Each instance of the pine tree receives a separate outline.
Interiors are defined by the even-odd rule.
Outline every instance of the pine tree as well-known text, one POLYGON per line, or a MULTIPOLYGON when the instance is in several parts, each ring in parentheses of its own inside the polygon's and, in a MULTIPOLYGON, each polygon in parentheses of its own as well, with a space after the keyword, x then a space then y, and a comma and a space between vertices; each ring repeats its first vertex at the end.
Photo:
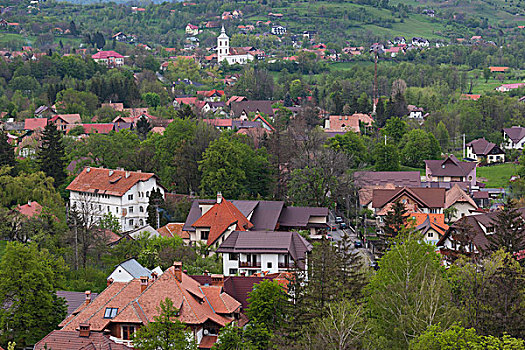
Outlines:
POLYGON ((145 140, 147 137, 147 135, 152 128, 150 122, 146 119, 148 118, 140 117, 136 124, 136 131, 138 135, 141 140, 145 140))
POLYGON ((0 131, 0 168, 4 166, 13 166, 16 164, 13 147, 8 143, 8 138, 6 133, 2 131, 0 131))
POLYGON ((153 189, 150 194, 148 207, 147 208, 148 217, 147 219, 147 223, 154 228, 158 228, 164 225, 166 220, 161 216, 160 212, 163 208, 165 203, 160 189, 153 189))
POLYGON ((348 233, 345 230, 337 249, 338 257, 338 261, 340 265, 339 276, 339 280, 342 286, 342 293, 345 298, 357 300, 362 296, 362 290, 366 283, 366 280, 364 270, 364 261, 358 252, 352 251, 352 242, 348 233))
POLYGON ((407 210, 404 204, 397 200, 392 206, 391 210, 387 214, 384 218, 384 225, 383 229, 385 236, 392 238, 397 237, 400 232, 406 227, 406 216, 407 210))
POLYGON ((496 251, 499 249, 503 249, 507 252, 513 254, 525 249, 525 222, 520 211, 516 207, 516 202, 510 198, 503 209, 498 213, 494 221, 494 234, 488 235, 490 251, 496 251))
POLYGON ((57 188, 63 184, 67 176, 65 170, 66 166, 65 155, 65 148, 63 144, 63 138, 61 133, 53 123, 49 123, 45 128, 42 135, 42 144, 39 149, 37 156, 38 164, 40 165, 40 169, 48 176, 54 179, 54 184, 57 188))

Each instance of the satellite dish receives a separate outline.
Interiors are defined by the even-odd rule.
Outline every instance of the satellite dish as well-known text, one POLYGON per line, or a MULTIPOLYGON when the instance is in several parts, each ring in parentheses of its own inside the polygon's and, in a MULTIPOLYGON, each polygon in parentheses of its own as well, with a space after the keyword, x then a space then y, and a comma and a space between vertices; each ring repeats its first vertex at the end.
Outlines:
POLYGON ((205 328, 203 332, 204 336, 205 336, 209 335, 209 331, 206 329, 205 328))

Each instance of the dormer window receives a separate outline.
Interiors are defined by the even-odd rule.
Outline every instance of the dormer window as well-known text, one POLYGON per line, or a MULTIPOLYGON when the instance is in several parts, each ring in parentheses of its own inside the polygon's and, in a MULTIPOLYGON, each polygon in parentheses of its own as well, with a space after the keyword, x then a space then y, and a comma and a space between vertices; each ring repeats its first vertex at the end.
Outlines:
POLYGON ((117 315, 118 309, 119 308, 107 308, 105 309, 104 318, 108 319, 112 319, 113 318, 117 315))

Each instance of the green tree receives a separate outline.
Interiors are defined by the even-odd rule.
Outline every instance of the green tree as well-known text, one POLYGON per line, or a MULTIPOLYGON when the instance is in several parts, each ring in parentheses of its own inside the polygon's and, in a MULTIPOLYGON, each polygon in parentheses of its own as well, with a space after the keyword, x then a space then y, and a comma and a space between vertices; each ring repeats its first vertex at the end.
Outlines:
POLYGON ((0 167, 6 166, 14 166, 16 163, 14 155, 14 148, 8 143, 8 139, 7 135, 4 131, 0 131, 0 167))
POLYGON ((408 211, 403 203, 397 200, 392 206, 390 211, 388 211, 383 220, 384 224, 383 230, 386 236, 390 238, 395 238, 406 229, 407 219, 406 215, 408 211))
POLYGON ((367 305, 371 330, 370 338, 371 348, 380 349, 407 349, 411 341, 425 332, 429 326, 439 325, 445 329, 457 318, 457 311, 451 301, 450 289, 441 266, 441 258, 435 251, 435 246, 424 243, 413 237, 408 237, 405 241, 400 241, 395 245, 382 258, 379 263, 380 269, 372 278, 367 290, 367 305))
POLYGON ((142 99, 145 101, 148 106, 155 108, 160 105, 160 97, 157 93, 153 92, 148 92, 142 95, 142 99))
POLYGON ((213 346, 212 350, 256 350, 255 346, 245 337, 243 329, 236 326, 232 323, 221 329, 217 343, 213 346))
POLYGON ((94 94, 90 92, 86 91, 78 91, 70 88, 63 90, 59 91, 56 96, 57 111, 60 113, 77 113, 84 117, 93 116, 97 108, 99 102, 98 97, 94 94))
POLYGON ((117 233, 121 232, 121 226, 118 218, 111 213, 109 212, 103 215, 99 222, 99 227, 102 229, 107 229, 113 232, 117 233))
POLYGON ((159 189, 153 189, 150 194, 149 199, 149 203, 147 209, 148 216, 147 219, 147 223, 154 228, 158 228, 164 226, 166 223, 166 221, 161 214, 162 211, 164 211, 165 203, 162 193, 159 189))
POLYGON ((444 349, 455 350, 474 350, 497 349, 504 349, 508 350, 515 349, 525 349, 525 341, 522 339, 513 338, 508 335, 499 338, 492 336, 485 336, 477 334, 475 328, 465 328, 458 325, 453 325, 450 329, 442 330, 437 326, 431 326, 428 330, 413 341, 410 346, 410 350, 440 350, 444 349))
POLYGON ((392 143, 396 145, 400 142, 404 135, 406 134, 408 127, 407 123, 399 117, 394 117, 387 120, 385 126, 381 130, 381 134, 387 137, 387 141, 392 143))
POLYGON ((373 156, 375 163, 375 171, 399 171, 400 167, 399 154, 396 146, 392 144, 386 143, 388 144, 378 143, 374 149, 373 156))
POLYGON ((54 178, 55 187, 60 187, 64 182, 67 176, 65 169, 67 164, 65 158, 65 148, 63 144, 63 137, 60 131, 58 131, 54 123, 48 123, 45 128, 42 135, 42 143, 37 154, 37 159, 41 170, 48 176, 54 178))
POLYGON ((153 321, 142 327, 136 332, 133 338, 134 346, 140 350, 196 350, 197 348, 191 333, 183 323, 176 318, 178 311, 174 306, 171 299, 167 298, 160 301, 160 305, 157 309, 159 316, 154 316, 153 321))
POLYGON ((152 128, 150 123, 147 118, 139 118, 139 119, 136 124, 136 131, 138 135, 141 140, 145 140, 146 139, 148 134, 151 130, 152 128))
POLYGON ((249 294, 248 301, 249 305, 246 314, 249 319, 255 319, 267 328, 271 330, 277 329, 281 326, 284 319, 285 305, 287 297, 282 285, 276 281, 264 280, 255 286, 249 294))
POLYGON ((495 233, 491 235, 488 235, 489 244, 488 249, 493 252, 501 249, 512 254, 515 254, 525 249, 525 223, 521 213, 518 209, 515 201, 509 198, 506 203, 503 209, 497 213, 497 215, 492 224, 494 228, 495 233))
POLYGON ((349 161, 349 167, 356 168, 367 160, 367 150, 364 142, 362 138, 359 134, 350 131, 342 135, 337 135, 327 141, 329 147, 338 152, 343 152, 348 155, 349 161))
POLYGON ((440 121, 437 126, 436 129, 435 134, 434 134, 440 145, 441 149, 446 151, 448 148, 450 136, 448 130, 443 122, 444 121, 440 121))
POLYGON ((39 251, 35 244, 26 245, 14 242, 9 242, 0 263, 0 304, 4 305, 0 311, 0 341, 3 345, 11 341, 16 342, 17 348, 21 349, 36 343, 51 331, 55 329, 66 315, 66 308, 64 300, 57 297, 55 293, 57 289, 63 287, 65 268, 63 259, 52 255, 46 250, 39 251))
POLYGON ((420 129, 413 129, 403 137, 400 145, 401 151, 402 164, 408 166, 419 168, 424 167, 424 160, 440 159, 439 158, 441 154, 441 150, 438 142, 432 133, 428 133, 420 129))
POLYGON ((491 69, 487 67, 483 69, 483 74, 485 81, 486 84, 490 78, 491 78, 492 74, 490 70, 491 69))
POLYGON ((249 145, 243 142, 238 138, 223 134, 221 137, 211 142, 203 155, 202 159, 199 163, 199 170, 202 172, 201 189, 204 195, 213 195, 220 191, 226 198, 237 198, 241 195, 247 195, 253 198, 260 196, 266 196, 269 192, 271 181, 267 151, 264 149, 253 150, 249 145))

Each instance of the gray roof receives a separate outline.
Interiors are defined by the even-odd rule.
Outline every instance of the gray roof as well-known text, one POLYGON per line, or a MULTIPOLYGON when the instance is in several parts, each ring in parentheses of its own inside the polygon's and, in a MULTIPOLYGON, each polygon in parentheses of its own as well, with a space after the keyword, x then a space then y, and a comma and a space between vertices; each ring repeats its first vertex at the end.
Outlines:
POLYGON ((135 278, 139 278, 143 276, 151 277, 151 271, 148 269, 144 267, 137 261, 133 258, 132 258, 125 261, 118 265, 116 266, 120 266, 135 278))
POLYGON ((515 126, 511 128, 504 128, 503 130, 511 140, 515 143, 519 142, 521 140, 525 137, 525 128, 523 127, 517 127, 515 126))
POLYGON ((266 115, 270 116, 274 115, 272 106, 276 101, 264 100, 248 100, 244 101, 236 102, 231 104, 231 109, 235 117, 241 116, 243 111, 247 114, 251 112, 259 112, 266 115))
POLYGON ((289 253, 300 268, 304 268, 304 264, 306 259, 306 253, 312 250, 313 246, 308 242, 297 232, 255 231, 234 231, 228 237, 217 249, 217 253, 277 253, 284 254, 289 253))
POLYGON ((387 184, 392 184, 396 187, 421 187, 421 177, 419 171, 377 171, 379 172, 370 171, 354 172, 354 182, 358 187, 379 186, 384 186, 387 184))
POLYGON ((282 211, 279 220, 279 226, 299 228, 307 226, 311 216, 328 216, 328 208, 310 207, 285 207, 282 211))
MULTIPOLYGON (((85 303, 86 297, 85 292, 60 291, 56 291, 56 295, 65 299, 67 306, 67 316, 71 315, 79 306, 85 303)), ((95 300, 99 293, 91 293, 91 301, 95 300)))
POLYGON ((432 176, 439 176, 466 177, 470 172, 476 168, 476 162, 462 162, 457 159, 454 155, 449 155, 446 159, 442 160, 425 160, 425 163, 428 169, 430 169, 432 176))

